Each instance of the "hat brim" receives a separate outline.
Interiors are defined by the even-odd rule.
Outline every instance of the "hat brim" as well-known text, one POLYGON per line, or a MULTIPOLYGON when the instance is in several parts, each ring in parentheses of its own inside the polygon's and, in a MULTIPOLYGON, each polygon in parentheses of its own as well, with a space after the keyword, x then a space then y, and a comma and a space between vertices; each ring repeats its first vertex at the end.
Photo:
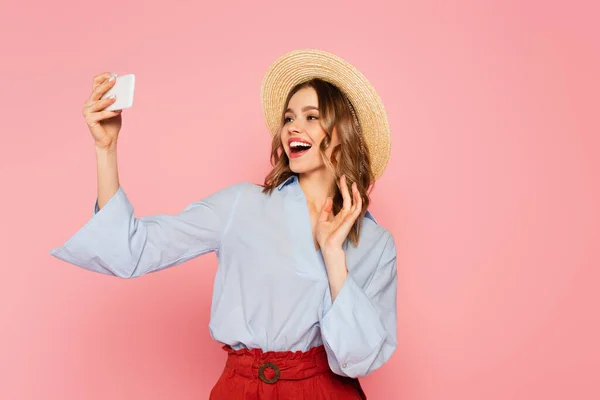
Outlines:
POLYGON ((333 84, 341 90, 349 99, 355 110, 371 160, 371 171, 374 179, 379 178, 383 172, 389 159, 391 148, 390 130, 386 112, 380 97, 368 80, 352 65, 338 56, 324 51, 313 49, 302 49, 293 51, 283 55, 272 64, 263 78, 261 89, 261 97, 266 124, 272 136, 276 135, 279 128, 286 99, 291 89, 301 83, 318 78, 333 84))

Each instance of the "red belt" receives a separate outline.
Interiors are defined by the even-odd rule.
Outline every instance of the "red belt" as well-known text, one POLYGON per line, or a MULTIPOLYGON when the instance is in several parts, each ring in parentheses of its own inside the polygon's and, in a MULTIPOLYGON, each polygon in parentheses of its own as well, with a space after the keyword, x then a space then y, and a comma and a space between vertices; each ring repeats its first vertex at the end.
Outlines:
POLYGON ((271 351, 267 352, 263 352, 259 349, 241 350, 234 350, 227 346, 222 347, 229 353, 226 364, 226 368, 231 368, 238 374, 248 378, 255 378, 257 377, 266 383, 273 384, 279 380, 298 380, 303 379, 330 371, 325 350, 323 346, 315 347, 305 352, 277 352, 271 351))
POLYGON ((367 399, 358 380, 334 374, 329 367, 327 355, 323 346, 314 347, 305 352, 300 351, 264 352, 259 349, 246 349, 234 350, 227 345, 222 348, 229 353, 223 373, 209 395, 211 400, 268 400, 283 399, 290 400, 310 398, 312 400, 362 400, 367 399))

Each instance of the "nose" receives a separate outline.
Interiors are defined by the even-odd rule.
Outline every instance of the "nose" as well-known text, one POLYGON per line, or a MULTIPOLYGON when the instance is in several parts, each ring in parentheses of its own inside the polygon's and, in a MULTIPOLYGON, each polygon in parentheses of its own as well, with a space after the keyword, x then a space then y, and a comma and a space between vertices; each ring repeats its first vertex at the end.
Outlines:
POLYGON ((295 119, 291 122, 289 122, 287 128, 289 133, 299 133, 301 130, 301 125, 300 127, 297 121, 299 120, 295 119))

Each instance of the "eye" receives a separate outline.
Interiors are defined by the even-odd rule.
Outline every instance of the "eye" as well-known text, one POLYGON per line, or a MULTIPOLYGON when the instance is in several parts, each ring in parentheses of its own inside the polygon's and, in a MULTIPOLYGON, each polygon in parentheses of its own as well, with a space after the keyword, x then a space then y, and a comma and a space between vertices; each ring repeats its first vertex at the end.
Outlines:
POLYGON ((307 119, 311 120, 311 118, 315 118, 313 119, 316 120, 319 118, 316 116, 310 115, 312 116, 308 116, 307 119))
POLYGON ((290 117, 285 117, 284 119, 284 123, 292 122, 291 121, 292 118, 290 117))

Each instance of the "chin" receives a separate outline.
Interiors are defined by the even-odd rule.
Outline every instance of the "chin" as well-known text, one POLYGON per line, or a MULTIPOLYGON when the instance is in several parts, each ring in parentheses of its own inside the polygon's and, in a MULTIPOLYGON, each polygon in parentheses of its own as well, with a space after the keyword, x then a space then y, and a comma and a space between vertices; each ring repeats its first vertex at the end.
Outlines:
POLYGON ((292 172, 297 174, 305 172, 305 168, 301 168, 301 167, 297 165, 298 164, 290 160, 289 165, 289 167, 292 172))
POLYGON ((288 164, 292 172, 296 174, 302 174, 316 171, 325 166, 320 159, 316 159, 314 155, 307 154, 298 158, 290 158, 286 151, 286 155, 288 156, 288 164))
POLYGON ((303 168, 299 168, 297 165, 293 165, 291 162, 289 165, 291 171, 296 174, 300 174, 306 172, 305 170, 307 169, 303 168))

